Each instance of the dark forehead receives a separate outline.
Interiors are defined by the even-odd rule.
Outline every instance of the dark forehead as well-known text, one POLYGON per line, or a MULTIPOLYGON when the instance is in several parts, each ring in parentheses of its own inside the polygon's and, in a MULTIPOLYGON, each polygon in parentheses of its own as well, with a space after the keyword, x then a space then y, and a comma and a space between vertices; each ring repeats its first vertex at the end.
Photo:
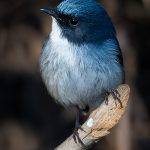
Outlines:
POLYGON ((57 16, 56 19, 59 24, 64 27, 65 27, 69 26, 70 22, 71 19, 76 17, 70 14, 67 14, 63 12, 56 9, 55 8, 56 16, 57 16))
POLYGON ((73 18, 74 18, 76 17, 70 14, 67 14, 61 11, 57 10, 56 9, 57 17, 57 23, 58 21, 60 25, 64 26, 68 26, 69 25, 69 21, 73 18))
POLYGON ((74 17, 73 15, 69 14, 66 13, 61 11, 57 10, 57 15, 59 19, 63 21, 64 20, 68 20, 74 17))

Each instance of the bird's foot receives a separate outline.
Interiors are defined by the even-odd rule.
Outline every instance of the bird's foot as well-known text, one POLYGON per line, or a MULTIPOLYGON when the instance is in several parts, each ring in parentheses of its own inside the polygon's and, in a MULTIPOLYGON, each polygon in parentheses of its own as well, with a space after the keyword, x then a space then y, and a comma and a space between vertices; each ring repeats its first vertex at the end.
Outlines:
POLYGON ((110 93, 113 97, 115 101, 116 106, 117 104, 117 100, 119 103, 121 108, 123 108, 123 106, 120 98, 121 96, 119 92, 115 89, 116 90, 113 89, 108 92, 106 92, 105 103, 108 104, 108 96, 110 93))
POLYGON ((84 145, 84 144, 79 136, 78 130, 81 129, 79 130, 86 132, 82 129, 81 125, 77 124, 79 125, 76 125, 76 126, 73 133, 73 138, 75 142, 76 143, 80 143, 83 147, 84 145))

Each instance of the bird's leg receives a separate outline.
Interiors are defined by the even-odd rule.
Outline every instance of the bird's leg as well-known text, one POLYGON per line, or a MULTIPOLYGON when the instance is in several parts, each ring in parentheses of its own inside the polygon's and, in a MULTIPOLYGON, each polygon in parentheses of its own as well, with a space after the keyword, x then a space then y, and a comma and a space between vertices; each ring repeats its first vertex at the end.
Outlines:
POLYGON ((80 110, 81 112, 80 108, 77 108, 76 116, 75 127, 75 131, 79 129, 81 125, 80 124, 80 110))
MULTIPOLYGON (((120 99, 120 95, 118 91, 115 89, 116 90, 113 89, 108 92, 106 92, 105 103, 108 104, 108 96, 110 93, 113 97, 115 101, 115 104, 117 100, 118 101, 120 105, 121 108, 123 108, 123 107, 122 103, 120 99)), ((116 103, 116 105, 117 105, 117 104, 116 103)))
POLYGON ((77 112, 76 110, 76 115, 75 128, 73 134, 73 138, 76 143, 78 142, 82 145, 84 145, 84 144, 80 138, 78 132, 79 129, 83 131, 85 131, 81 128, 80 121, 80 115, 82 115, 82 110, 77 106, 76 105, 77 110, 76 108, 77 112))

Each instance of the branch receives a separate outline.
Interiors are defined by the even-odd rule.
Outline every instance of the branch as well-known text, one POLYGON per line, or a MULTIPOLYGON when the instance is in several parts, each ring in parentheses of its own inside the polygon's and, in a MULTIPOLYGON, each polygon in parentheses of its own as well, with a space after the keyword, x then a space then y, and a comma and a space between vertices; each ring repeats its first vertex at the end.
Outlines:
POLYGON ((92 112, 86 122, 80 127, 84 130, 78 130, 78 133, 81 140, 84 145, 84 146, 78 142, 76 143, 73 138, 73 135, 72 135, 68 138, 61 144, 57 147, 56 146, 55 150, 81 150, 85 148, 98 141, 100 138, 105 136, 109 134, 110 133, 109 130, 117 124, 123 115, 125 111, 129 97, 130 90, 129 86, 124 84, 125 85, 120 85, 117 89, 120 95, 120 99, 123 107, 120 107, 120 103, 119 103, 115 100, 114 99, 111 94, 108 97, 108 104, 107 104, 104 102, 96 109, 92 112))

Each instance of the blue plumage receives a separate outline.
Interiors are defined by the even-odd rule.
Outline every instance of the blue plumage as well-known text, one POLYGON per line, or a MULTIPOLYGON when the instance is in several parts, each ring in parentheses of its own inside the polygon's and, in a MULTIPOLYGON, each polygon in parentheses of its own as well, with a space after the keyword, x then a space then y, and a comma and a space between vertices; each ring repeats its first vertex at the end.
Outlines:
POLYGON ((77 106, 83 110, 87 105, 91 108, 96 106, 101 103, 104 99, 105 92, 108 92, 115 88, 124 81, 124 72, 123 67, 122 56, 118 41, 116 37, 116 33, 113 25, 110 18, 106 12, 103 7, 94 0, 63 0, 60 4, 56 9, 41 9, 45 12, 51 15, 53 20, 52 27, 52 31, 43 47, 41 54, 40 61, 40 66, 43 79, 46 85, 48 90, 53 97, 60 103, 65 107, 72 106, 77 106))

